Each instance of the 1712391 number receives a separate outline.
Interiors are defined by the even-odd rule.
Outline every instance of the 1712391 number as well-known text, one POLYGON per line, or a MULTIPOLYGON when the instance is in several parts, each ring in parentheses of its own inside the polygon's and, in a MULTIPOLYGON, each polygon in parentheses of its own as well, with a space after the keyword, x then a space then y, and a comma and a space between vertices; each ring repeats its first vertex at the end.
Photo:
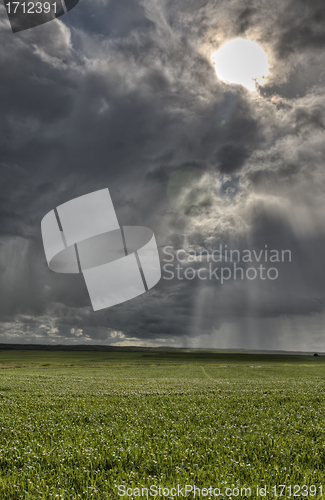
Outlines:
POLYGON ((278 497, 282 496, 287 497, 297 497, 318 496, 322 496, 323 492, 322 489, 322 485, 317 486, 313 485, 307 486, 309 485, 278 485, 271 488, 271 494, 278 497))
POLYGON ((39 2, 33 3, 35 2, 22 2, 24 3, 16 2, 10 2, 6 4, 7 8, 8 14, 15 14, 20 5, 24 14, 29 14, 38 13, 36 14, 44 13, 48 14, 51 10, 52 5, 55 14, 56 12, 56 2, 51 4, 50 2, 45 2, 43 3, 39 2))

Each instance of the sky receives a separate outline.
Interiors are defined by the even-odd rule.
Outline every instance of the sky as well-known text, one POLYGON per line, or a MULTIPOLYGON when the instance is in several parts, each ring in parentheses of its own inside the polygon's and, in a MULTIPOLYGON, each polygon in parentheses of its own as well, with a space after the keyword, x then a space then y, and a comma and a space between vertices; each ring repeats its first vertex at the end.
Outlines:
MULTIPOLYGON (((0 255, 0 343, 90 344, 313 351, 325 351, 325 3, 321 0, 226 1, 192 0, 81 0, 73 10, 58 19, 25 31, 12 33, 4 5, 0 5, 0 128, 1 132, 0 255), (94 313, 82 275, 52 273, 47 266, 41 237, 41 220, 51 209, 76 197, 108 187, 120 225, 148 226, 155 234, 162 266, 162 280, 146 293, 124 303, 94 313), (227 42, 237 38, 255 41, 267 54, 270 70, 266 81, 254 91, 219 79, 211 56, 227 42), (276 267, 277 279, 234 279, 233 275, 221 283, 220 269, 227 266, 225 249, 236 249, 242 260, 247 250, 263 257, 264 268, 276 267), (264 262, 265 250, 289 251, 281 262, 264 262), (204 249, 209 256, 210 262, 177 262, 204 249), (199 279, 198 268, 220 268, 208 279, 199 279), (211 261, 211 254, 221 248, 222 262, 211 261), (168 269, 175 274, 173 280, 164 267, 174 257, 168 269), (183 277, 187 266, 195 270, 188 273, 189 279, 183 277), (176 264, 181 265, 180 278, 176 274, 176 264)), ((243 269, 260 266, 260 262, 241 263, 243 269)))

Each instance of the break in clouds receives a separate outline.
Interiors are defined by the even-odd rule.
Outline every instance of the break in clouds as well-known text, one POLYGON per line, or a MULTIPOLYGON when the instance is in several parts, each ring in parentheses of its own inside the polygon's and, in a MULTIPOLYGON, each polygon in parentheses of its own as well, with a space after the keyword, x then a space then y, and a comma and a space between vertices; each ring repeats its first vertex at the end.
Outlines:
POLYGON ((77 7, 61 19, 21 33, 12 34, 4 6, 1 6, 0 103, 1 152, 0 247, 1 297, 0 306, 1 340, 9 342, 121 344, 263 349, 324 350, 325 250, 325 143, 324 138, 325 114, 325 7, 324 2, 280 1, 269 2, 213 1, 80 1, 77 7), (219 279, 162 279, 155 288, 131 301, 94 313, 81 275, 52 274, 47 267, 39 229, 42 217, 56 206, 78 196, 108 187, 121 225, 142 225, 153 229, 163 259, 163 248, 169 246, 185 255, 205 251, 208 256, 219 247, 256 252, 266 249, 290 252, 291 258, 276 263, 278 279, 227 279, 222 285, 219 279), (217 77, 211 56, 226 42, 238 37, 253 40, 267 53, 270 67, 267 82, 254 93, 241 86, 224 83, 217 77))

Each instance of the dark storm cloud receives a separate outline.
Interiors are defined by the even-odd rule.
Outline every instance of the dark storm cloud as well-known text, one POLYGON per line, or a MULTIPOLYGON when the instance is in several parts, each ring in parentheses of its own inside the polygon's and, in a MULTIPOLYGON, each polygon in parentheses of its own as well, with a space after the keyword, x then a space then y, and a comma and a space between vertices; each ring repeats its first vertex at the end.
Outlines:
POLYGON ((248 157, 249 155, 246 148, 242 146, 235 145, 231 143, 223 146, 219 154, 220 165, 220 169, 221 173, 226 173, 232 174, 242 166, 248 157))
POLYGON ((270 319, 323 313, 325 276, 322 270, 324 239, 324 114, 322 30, 324 26, 323 4, 282 2, 262 3, 184 1, 174 2, 82 2, 61 20, 13 36, 2 8, 0 74, 1 177, 0 219, 1 249, 0 270, 5 297, 0 305, 3 333, 7 338, 61 342, 126 342, 130 339, 152 341, 163 338, 182 343, 193 337, 213 335, 226 324, 237 324, 237 331, 252 343, 247 324, 248 318, 270 319), (281 263, 279 280, 267 283, 260 281, 230 282, 162 280, 153 290, 127 303, 93 313, 82 276, 53 274, 46 266, 40 234, 40 220, 52 208, 68 200, 103 187, 109 187, 120 225, 146 225, 154 230, 162 259, 164 246, 212 251, 221 244, 234 248, 290 248, 293 262, 281 263), (239 36, 255 39, 268 52, 271 66, 270 77, 259 98, 240 87, 219 82, 210 55, 226 41, 239 36))
POLYGON ((286 5, 283 10, 283 16, 279 27, 280 35, 277 41, 276 46, 278 55, 283 58, 289 54, 299 51, 305 51, 309 49, 318 50, 324 49, 325 45, 325 36, 324 32, 325 18, 325 5, 321 0, 310 2, 305 2, 302 0, 293 1, 286 5))
POLYGON ((124 0, 123 5, 117 0, 107 2, 95 2, 95 9, 96 13, 94 15, 94 2, 84 2, 82 6, 74 11, 72 20, 71 16, 65 20, 68 26, 71 25, 76 29, 97 36, 99 35, 112 38, 128 37, 132 31, 142 31, 147 30, 154 25, 145 15, 144 9, 142 5, 136 2, 129 0, 124 0))

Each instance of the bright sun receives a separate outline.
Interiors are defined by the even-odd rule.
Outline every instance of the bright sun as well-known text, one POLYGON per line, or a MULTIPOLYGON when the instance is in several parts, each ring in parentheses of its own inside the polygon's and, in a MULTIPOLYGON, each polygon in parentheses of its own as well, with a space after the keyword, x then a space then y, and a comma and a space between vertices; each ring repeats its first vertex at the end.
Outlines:
POLYGON ((224 44, 218 51, 214 53, 212 57, 218 77, 222 80, 243 85, 250 90, 255 90, 255 81, 260 84, 264 83, 267 75, 269 66, 266 54, 261 47, 254 42, 238 38, 224 44))

